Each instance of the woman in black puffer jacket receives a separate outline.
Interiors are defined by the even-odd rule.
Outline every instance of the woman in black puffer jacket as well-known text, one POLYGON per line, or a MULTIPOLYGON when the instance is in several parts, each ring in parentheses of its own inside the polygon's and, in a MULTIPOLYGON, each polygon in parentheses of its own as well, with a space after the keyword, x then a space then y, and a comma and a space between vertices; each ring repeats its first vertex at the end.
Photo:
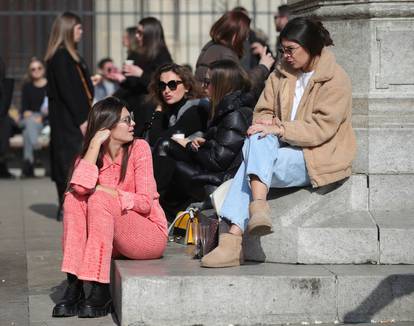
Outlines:
POLYGON ((174 164, 169 168, 174 169, 168 190, 161 194, 160 202, 170 219, 180 210, 186 207, 189 203, 197 201, 204 201, 211 192, 219 185, 226 180, 233 177, 242 161, 242 155, 241 150, 246 136, 246 132, 252 121, 252 109, 255 104, 255 97, 249 92, 250 84, 247 74, 239 64, 229 60, 221 60, 210 65, 204 85, 211 100, 212 108, 212 115, 204 138, 199 137, 192 140, 186 139, 170 139, 166 154, 174 159, 174 164))

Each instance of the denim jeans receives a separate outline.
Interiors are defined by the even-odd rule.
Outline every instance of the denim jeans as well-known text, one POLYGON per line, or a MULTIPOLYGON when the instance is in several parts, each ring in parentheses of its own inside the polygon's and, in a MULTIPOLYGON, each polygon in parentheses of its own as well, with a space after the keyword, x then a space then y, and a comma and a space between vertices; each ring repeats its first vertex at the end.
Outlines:
POLYGON ((24 127, 22 134, 23 134, 23 160, 27 160, 31 163, 35 162, 34 161, 34 150, 40 149, 40 145, 38 142, 38 138, 41 132, 43 125, 34 119, 40 115, 34 112, 30 117, 26 118, 22 121, 21 126, 24 127))
POLYGON ((278 139, 277 136, 271 135, 261 138, 256 134, 246 139, 242 150, 244 159, 237 172, 233 180, 220 212, 219 215, 240 227, 243 231, 246 228, 249 217, 249 204, 252 198, 249 180, 249 175, 256 175, 268 188, 284 188, 291 187, 306 186, 310 184, 310 180, 307 171, 304 159, 303 152, 301 148, 289 146, 278 139))

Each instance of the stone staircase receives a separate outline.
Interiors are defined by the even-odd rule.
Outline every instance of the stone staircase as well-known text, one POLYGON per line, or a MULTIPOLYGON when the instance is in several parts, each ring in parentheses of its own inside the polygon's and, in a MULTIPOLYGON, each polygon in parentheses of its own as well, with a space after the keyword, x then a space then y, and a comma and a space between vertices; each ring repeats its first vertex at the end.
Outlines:
MULTIPOLYGON (((344 182, 314 190, 310 189, 291 189, 270 193, 270 201, 275 230, 273 234, 260 238, 246 236, 244 240, 245 257, 251 261, 241 267, 222 269, 204 269, 186 253, 186 247, 174 244, 170 245, 163 259, 152 261, 129 261, 119 260, 114 263, 113 287, 116 310, 122 326, 141 325, 271 325, 287 323, 308 323, 313 324, 333 322, 414 321, 414 265, 388 265, 390 264, 414 264, 414 210, 382 210, 383 203, 374 204, 366 175, 354 175, 344 182)), ((407 190, 407 197, 398 197, 406 202, 412 194, 407 190)))
POLYGON ((299 189, 288 194, 284 189, 269 195, 275 199, 270 201, 273 214, 273 222, 276 227, 274 233, 263 238, 249 237, 245 238, 246 258, 251 260, 284 263, 319 264, 358 264, 369 263, 392 264, 414 264, 414 209, 407 208, 403 210, 404 202, 411 201, 414 190, 406 189, 406 195, 399 197, 400 209, 384 210, 387 206, 371 197, 372 188, 368 188, 368 179, 366 175, 361 174, 352 176, 342 184, 330 185, 316 190, 308 189, 299 189))

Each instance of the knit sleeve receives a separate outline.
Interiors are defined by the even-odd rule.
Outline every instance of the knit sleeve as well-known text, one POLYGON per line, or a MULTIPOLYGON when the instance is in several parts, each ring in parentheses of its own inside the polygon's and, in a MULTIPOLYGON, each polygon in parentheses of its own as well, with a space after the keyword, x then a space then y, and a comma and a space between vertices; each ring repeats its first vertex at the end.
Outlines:
POLYGON ((98 178, 98 168, 96 165, 86 161, 87 160, 79 159, 75 164, 73 173, 72 177, 70 181, 71 188, 76 192, 80 194, 84 194, 92 192, 95 188, 98 178))
POLYGON ((154 200, 159 198, 159 195, 156 190, 156 185, 153 173, 152 157, 150 148, 147 142, 143 140, 136 140, 132 151, 132 159, 134 163, 135 187, 136 187, 135 192, 130 192, 118 190, 119 198, 121 205, 121 209, 126 210, 130 209, 147 216, 150 213, 154 200))

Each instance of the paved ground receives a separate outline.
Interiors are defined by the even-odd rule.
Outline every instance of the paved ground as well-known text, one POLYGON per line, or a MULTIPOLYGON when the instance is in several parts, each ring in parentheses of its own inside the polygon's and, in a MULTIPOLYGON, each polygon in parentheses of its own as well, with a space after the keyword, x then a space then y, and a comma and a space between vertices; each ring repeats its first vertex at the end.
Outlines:
MULTIPOLYGON (((0 180, 0 326, 70 326, 74 325, 95 326, 103 326, 116 325, 116 316, 110 316, 103 318, 85 320, 76 318, 55 319, 50 316, 54 303, 62 294, 65 284, 65 276, 59 270, 61 256, 60 241, 62 223, 55 221, 56 205, 56 195, 54 185, 46 178, 36 178, 38 179, 8 181, 0 180)), ((414 326, 414 323, 396 323, 386 325, 401 326, 414 326)))
POLYGON ((52 183, 46 178, 38 179, 10 181, 0 180, 0 303, 0 325, 27 326, 62 326, 71 325, 104 326, 116 324, 111 316, 104 318, 85 320, 74 317, 61 319, 52 318, 51 313, 54 302, 61 296, 64 285, 65 275, 59 271, 61 255, 60 240, 62 224, 55 220, 56 204, 56 194, 52 183))

